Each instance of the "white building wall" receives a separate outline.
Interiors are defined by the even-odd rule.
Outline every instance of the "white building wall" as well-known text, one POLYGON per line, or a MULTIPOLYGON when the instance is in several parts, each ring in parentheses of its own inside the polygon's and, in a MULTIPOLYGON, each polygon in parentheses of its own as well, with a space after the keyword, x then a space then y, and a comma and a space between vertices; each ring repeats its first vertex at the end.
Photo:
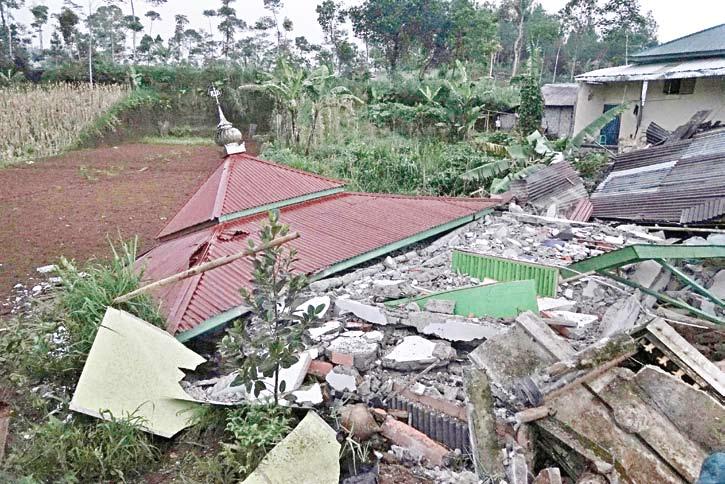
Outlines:
MULTIPOLYGON (((712 118, 725 120, 725 77, 697 78, 693 94, 666 95, 663 91, 665 81, 649 81, 648 90, 641 123, 637 138, 642 137, 651 120, 671 131, 688 121, 696 112, 707 109, 713 111, 712 118)), ((636 144, 635 134, 637 119, 635 108, 639 103, 642 86, 642 81, 595 84, 580 83, 575 119, 574 133, 577 133, 603 113, 605 104, 620 104, 630 100, 630 108, 621 116, 620 135, 620 145, 636 144)))

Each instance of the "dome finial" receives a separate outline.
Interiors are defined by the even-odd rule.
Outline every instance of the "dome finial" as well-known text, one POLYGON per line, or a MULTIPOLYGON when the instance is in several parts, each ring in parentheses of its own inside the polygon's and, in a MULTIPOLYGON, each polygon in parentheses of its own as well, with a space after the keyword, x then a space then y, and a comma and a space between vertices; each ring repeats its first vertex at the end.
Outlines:
POLYGON ((241 132, 228 121, 224 115, 219 100, 221 93, 214 85, 209 90, 209 95, 215 99, 217 105, 219 117, 219 123, 216 130, 215 139, 216 144, 225 148, 227 155, 238 153, 242 153, 246 151, 241 132))

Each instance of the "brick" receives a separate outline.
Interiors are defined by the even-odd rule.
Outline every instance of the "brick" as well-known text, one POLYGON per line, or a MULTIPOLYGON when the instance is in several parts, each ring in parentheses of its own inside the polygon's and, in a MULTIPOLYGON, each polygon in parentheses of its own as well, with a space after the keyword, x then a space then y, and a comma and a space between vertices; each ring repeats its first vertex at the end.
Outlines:
POLYGON ((330 352, 330 359, 332 363, 341 365, 349 367, 354 367, 354 359, 353 355, 343 353, 335 352, 330 352))
POLYGON ((331 363, 325 361, 319 360, 313 360, 310 364, 308 371, 308 374, 324 379, 331 370, 332 370, 333 366, 331 363))
POLYGON ((393 416, 388 416, 381 427, 382 434, 388 439, 398 446, 408 449, 411 453, 425 457, 430 464, 434 466, 442 466, 448 453, 447 449, 431 439, 423 433, 404 423, 397 420, 393 416))

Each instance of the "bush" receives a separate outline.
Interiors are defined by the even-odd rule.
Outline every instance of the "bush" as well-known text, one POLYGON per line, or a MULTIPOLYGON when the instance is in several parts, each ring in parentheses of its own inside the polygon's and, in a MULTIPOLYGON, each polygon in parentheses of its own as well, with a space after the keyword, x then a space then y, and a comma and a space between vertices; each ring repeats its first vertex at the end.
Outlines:
POLYGON ((43 423, 32 426, 28 433, 27 446, 18 449, 9 456, 7 465, 27 481, 54 482, 94 482, 113 479, 119 481, 124 481, 128 478, 140 475, 153 463, 158 459, 159 451, 153 444, 150 436, 139 429, 141 422, 136 416, 125 420, 112 418, 107 421, 88 420, 84 417, 78 418, 72 415, 65 422, 52 415, 43 423))

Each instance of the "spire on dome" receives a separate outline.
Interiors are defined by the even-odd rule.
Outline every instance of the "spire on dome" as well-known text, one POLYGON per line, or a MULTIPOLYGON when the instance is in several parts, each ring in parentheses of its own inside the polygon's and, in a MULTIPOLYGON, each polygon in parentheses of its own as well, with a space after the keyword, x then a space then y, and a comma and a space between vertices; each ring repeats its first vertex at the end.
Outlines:
POLYGON ((226 118, 219 102, 220 91, 214 87, 209 88, 209 95, 215 99, 217 105, 219 117, 219 123, 216 130, 215 139, 216 144, 224 147, 227 155, 246 152, 245 146, 242 140, 243 138, 241 132, 230 123, 226 118))

